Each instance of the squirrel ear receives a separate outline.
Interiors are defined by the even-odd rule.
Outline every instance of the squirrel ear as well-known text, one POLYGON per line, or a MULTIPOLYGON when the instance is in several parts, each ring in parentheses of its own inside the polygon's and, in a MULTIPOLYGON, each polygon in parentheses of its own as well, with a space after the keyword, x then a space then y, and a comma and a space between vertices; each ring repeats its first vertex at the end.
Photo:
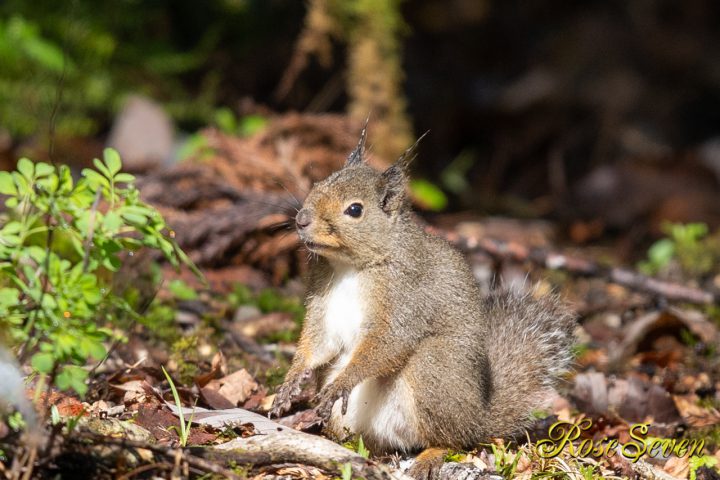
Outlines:
POLYGON ((346 160, 345 167, 357 165, 364 161, 364 156, 366 139, 369 116, 365 122, 361 133, 359 141, 355 149, 351 153, 346 160))
POLYGON ((387 213, 401 208, 405 202, 407 183, 408 185, 408 170, 410 165, 417 155, 416 151, 420 142, 429 132, 425 132, 416 142, 401 155, 397 161, 381 174, 384 184, 384 192, 380 207, 387 213))

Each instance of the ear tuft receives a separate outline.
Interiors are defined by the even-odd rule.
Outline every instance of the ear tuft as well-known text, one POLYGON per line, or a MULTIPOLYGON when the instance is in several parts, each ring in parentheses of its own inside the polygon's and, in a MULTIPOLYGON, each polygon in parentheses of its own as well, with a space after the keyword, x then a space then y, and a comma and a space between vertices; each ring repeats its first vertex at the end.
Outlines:
POLYGON ((387 213, 400 209, 406 204, 406 190, 408 182, 408 170, 411 163, 417 156, 416 150, 420 142, 429 132, 425 132, 417 141, 402 154, 396 162, 383 172, 381 176, 384 182, 384 194, 381 204, 381 208, 387 213))
POLYGON ((402 170, 406 171, 417 156, 417 149, 421 141, 429 134, 429 129, 419 137, 414 144, 407 149, 398 159, 393 166, 398 165, 402 170))
POLYGON ((364 161, 365 146, 367 133, 367 129, 369 120, 369 115, 365 122, 363 128, 361 132, 359 141, 355 149, 351 152, 346 161, 345 167, 357 165, 364 161))

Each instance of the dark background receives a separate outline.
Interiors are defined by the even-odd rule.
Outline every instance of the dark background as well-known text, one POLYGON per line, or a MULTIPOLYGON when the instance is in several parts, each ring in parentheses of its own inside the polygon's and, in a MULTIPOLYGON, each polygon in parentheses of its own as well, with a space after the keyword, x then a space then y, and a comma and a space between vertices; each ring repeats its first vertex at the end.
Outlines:
MULTIPOLYGON (((407 112, 416 136, 430 129, 413 173, 433 181, 450 196, 449 211, 464 210, 534 217, 547 216, 566 222, 601 222, 600 234, 625 231, 643 225, 643 231, 655 236, 664 220, 720 225, 720 28, 720 4, 711 0, 670 1, 656 0, 602 1, 408 0, 397 4, 405 24, 400 36, 407 112), (442 179, 449 165, 468 181, 463 189, 448 188, 442 179)), ((29 146, 46 146, 51 117, 58 124, 53 135, 65 136, 77 144, 103 141, 125 94, 139 92, 163 103, 181 130, 189 133, 212 123, 214 110, 226 106, 240 117, 248 112, 344 112, 349 98, 342 82, 347 62, 346 42, 334 41, 329 67, 311 59, 285 96, 277 96, 278 85, 291 60, 306 12, 303 2, 271 0, 215 0, 201 3, 181 0, 73 2, 6 0, 0 7, 4 37, 0 37, 0 59, 5 64, 0 76, 5 92, 0 95, 5 157, 15 158, 29 146), (63 72, 52 58, 35 59, 52 54, 53 47, 75 66, 63 72), (19 17, 31 33, 13 36, 10 24, 19 17), (53 118, 59 84, 63 90, 61 108, 53 118), (45 54, 32 44, 33 37, 45 43, 45 54)))

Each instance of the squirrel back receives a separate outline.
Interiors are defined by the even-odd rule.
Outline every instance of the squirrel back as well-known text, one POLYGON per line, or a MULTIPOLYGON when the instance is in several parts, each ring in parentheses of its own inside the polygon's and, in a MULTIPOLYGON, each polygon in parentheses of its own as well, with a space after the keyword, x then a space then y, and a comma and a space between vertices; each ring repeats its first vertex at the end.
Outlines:
POLYGON ((574 319, 553 295, 540 298, 500 291, 484 297, 464 256, 444 240, 426 233, 414 220, 406 192, 408 165, 413 156, 414 146, 386 171, 380 173, 363 162, 364 134, 358 147, 350 156, 344 168, 313 187, 296 219, 299 236, 314 257, 308 283, 307 312, 295 359, 275 400, 273 414, 280 414, 289 408, 291 400, 311 371, 319 374, 321 388, 317 410, 338 437, 350 431, 361 435, 374 451, 405 450, 432 447, 472 447, 491 437, 512 435, 525 427, 532 414, 569 365, 574 319))

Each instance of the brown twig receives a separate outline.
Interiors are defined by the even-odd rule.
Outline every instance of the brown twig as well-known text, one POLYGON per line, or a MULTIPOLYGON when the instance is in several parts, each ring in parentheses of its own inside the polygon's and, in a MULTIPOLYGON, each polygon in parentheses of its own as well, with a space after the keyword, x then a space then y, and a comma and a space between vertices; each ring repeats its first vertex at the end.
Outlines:
MULTIPOLYGON (((102 444, 134 449, 144 449, 163 456, 175 462, 178 456, 191 467, 195 469, 220 475, 230 479, 239 480, 242 478, 230 470, 192 454, 190 449, 185 450, 169 447, 161 446, 139 441, 85 433, 81 433, 68 440, 75 441, 90 441, 96 444, 102 444)), ((239 454, 237 458, 238 463, 244 463, 253 464, 264 458, 264 456, 251 454, 247 455, 239 454)))
POLYGON ((463 250, 471 252, 482 252, 495 259, 503 261, 529 262, 551 270, 561 270, 577 276, 603 278, 611 282, 633 290, 661 297, 669 301, 675 301, 703 305, 720 304, 720 292, 714 292, 654 278, 630 269, 617 267, 606 267, 589 260, 578 258, 536 247, 529 247, 516 242, 505 242, 488 238, 465 237, 453 232, 447 232, 436 229, 430 227, 430 232, 443 237, 463 250))
POLYGON ((123 475, 117 478, 119 480, 127 480, 137 475, 153 470, 170 470, 174 467, 172 465, 156 462, 154 463, 142 465, 123 475))

